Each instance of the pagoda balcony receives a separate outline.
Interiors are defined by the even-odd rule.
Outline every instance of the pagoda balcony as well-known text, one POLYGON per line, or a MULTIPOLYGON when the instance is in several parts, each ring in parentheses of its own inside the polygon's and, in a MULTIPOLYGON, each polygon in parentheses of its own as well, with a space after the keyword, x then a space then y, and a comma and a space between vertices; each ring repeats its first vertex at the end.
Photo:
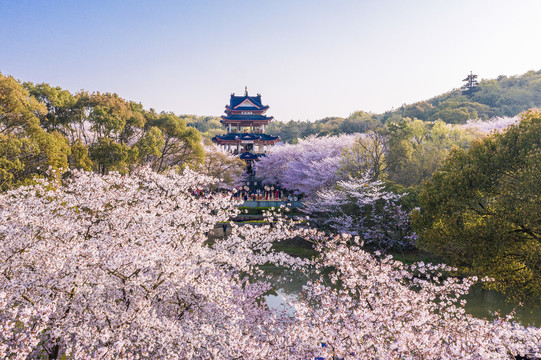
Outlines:
POLYGON ((231 106, 226 106, 226 110, 224 112, 229 115, 230 114, 254 115, 263 115, 267 111, 269 107, 268 106, 261 108, 244 107, 234 108, 229 107, 231 106))
POLYGON ((280 141, 279 136, 272 136, 267 134, 261 133, 227 133, 229 134, 219 135, 212 138, 212 141, 220 145, 241 145, 245 144, 266 145, 273 145, 280 141))
POLYGON ((275 118, 271 116, 269 117, 262 115, 230 115, 228 116, 222 116, 220 121, 222 124, 236 126, 257 126, 266 125, 275 118))

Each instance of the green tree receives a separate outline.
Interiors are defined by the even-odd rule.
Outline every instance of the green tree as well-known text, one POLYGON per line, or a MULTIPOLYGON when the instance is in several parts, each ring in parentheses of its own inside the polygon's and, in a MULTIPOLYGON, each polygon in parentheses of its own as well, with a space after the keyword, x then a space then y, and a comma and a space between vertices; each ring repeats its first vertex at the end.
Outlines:
POLYGON ((57 130, 67 137, 71 132, 71 128, 70 124, 75 121, 73 119, 77 116, 75 108, 77 100, 69 91, 61 89, 60 87, 52 87, 48 84, 44 83, 34 85, 31 81, 23 84, 30 94, 46 106, 47 112, 39 117, 41 125, 45 130, 50 131, 57 130))
MULTIPOLYGON (((280 137, 282 141, 287 142, 291 142, 294 140, 298 139, 301 135, 298 124, 294 121, 292 120, 282 125, 279 133, 276 134, 280 136, 280 137)), ((272 127, 267 129, 269 132, 272 131, 272 127)))
POLYGON ((0 191, 9 188, 14 184, 17 174, 21 173, 24 169, 24 164, 21 157, 22 150, 28 147, 28 145, 24 139, 19 139, 11 134, 0 134, 0 191))
POLYGON ((35 130, 39 128, 39 116, 43 115, 47 112, 45 106, 41 104, 33 97, 11 76, 5 76, 0 73, 0 133, 6 134, 31 129, 35 130))
POLYGON ((386 168, 387 170, 386 155, 388 151, 388 141, 386 136, 380 131, 371 131, 358 137, 353 145, 344 149, 339 171, 347 176, 355 178, 363 178, 368 173, 371 181, 383 180, 387 177, 386 168))
POLYGON ((47 176, 49 168, 56 169, 68 169, 68 157, 71 151, 66 138, 56 131, 49 133, 45 132, 40 126, 39 117, 46 114, 46 108, 30 95, 28 91, 14 79, 0 74, 0 191, 11 187, 28 182, 35 176, 47 176))
POLYGON ((421 237, 418 243, 421 248, 443 257, 446 261, 477 274, 490 276, 496 280, 491 286, 507 294, 516 300, 537 300, 541 294, 541 191, 538 178, 541 167, 541 112, 532 110, 524 114, 520 123, 502 134, 494 134, 473 144, 469 150, 455 148, 444 164, 425 185, 420 194, 421 211, 414 216, 414 224, 421 237))
POLYGON ((452 126, 441 121, 425 122, 418 119, 410 119, 406 118, 399 122, 386 124, 389 135, 389 149, 387 157, 389 179, 398 184, 406 186, 417 186, 427 179, 438 169, 453 147, 468 147, 474 136, 457 126, 452 126))
POLYGON ((476 75, 471 72, 470 73, 466 78, 462 80, 464 84, 461 89, 462 89, 462 93, 465 95, 470 96, 479 89, 479 84, 477 80, 478 75, 476 75))
POLYGON ((368 113, 362 111, 358 111, 353 113, 347 118, 342 121, 338 129, 338 133, 350 134, 355 133, 364 133, 369 131, 373 131, 384 126, 381 122, 374 114, 368 113))
POLYGON ((221 119, 218 117, 202 116, 188 115, 181 115, 180 118, 186 122, 187 126, 195 127, 199 131, 200 131, 205 138, 210 139, 214 136, 218 134, 223 134, 225 130, 223 125, 220 122, 221 119))
POLYGON ((126 115, 126 122, 119 135, 119 142, 127 144, 132 142, 138 134, 140 134, 145 125, 146 121, 144 114, 145 112, 141 103, 137 103, 130 101, 128 104, 128 108, 129 110, 126 115))
MULTIPOLYGON (((107 93, 101 94, 100 92, 90 95, 88 99, 83 100, 87 102, 86 106, 89 106, 90 112, 87 119, 90 121, 92 130, 96 133, 99 138, 110 138, 120 142, 125 142, 121 135, 128 122, 133 116, 130 106, 130 104, 116 94, 107 93)), ((135 119, 134 123, 138 122, 135 119)))
POLYGON ((148 129, 141 138, 135 145, 138 149, 138 153, 139 161, 143 163, 148 163, 152 164, 157 162, 157 160, 161 157, 162 153, 161 151, 164 145, 164 139, 161 130, 157 127, 153 126, 148 129))
POLYGON ((90 157, 95 165, 95 170, 101 174, 106 174, 110 171, 118 171, 124 174, 128 170, 130 154, 128 145, 118 143, 111 139, 102 137, 98 139, 98 141, 90 146, 89 151, 90 157))
POLYGON ((163 143, 160 154, 154 162, 153 167, 156 171, 160 172, 171 166, 196 164, 202 162, 204 158, 204 151, 201 142, 202 141, 200 133, 195 128, 186 126, 186 122, 175 115, 171 113, 163 113, 159 115, 153 115, 154 118, 149 120, 147 123, 149 127, 155 127, 160 130, 163 137, 163 143))
POLYGON ((220 179, 222 180, 217 186, 226 187, 233 187, 245 172, 246 167, 246 163, 237 156, 231 156, 218 150, 214 145, 206 149, 204 161, 201 163, 196 165, 195 169, 199 172, 206 175, 220 179))
POLYGON ((89 156, 88 149, 82 142, 79 138, 71 146, 71 153, 68 159, 70 168, 80 169, 88 171, 92 170, 93 166, 93 163, 89 156))
POLYGON ((412 118, 416 118, 422 120, 428 120, 430 116, 434 113, 435 109, 434 105, 426 101, 422 101, 424 102, 420 102, 405 106, 402 111, 402 117, 412 118))

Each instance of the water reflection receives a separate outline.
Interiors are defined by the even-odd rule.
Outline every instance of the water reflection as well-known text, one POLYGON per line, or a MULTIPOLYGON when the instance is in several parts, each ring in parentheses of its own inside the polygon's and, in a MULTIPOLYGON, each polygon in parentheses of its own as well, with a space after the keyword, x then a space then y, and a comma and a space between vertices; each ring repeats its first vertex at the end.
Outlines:
MULTIPOLYGON (((491 290, 485 290, 479 286, 475 286, 470 289, 469 294, 463 298, 468 301, 465 308, 467 313, 479 318, 484 318, 489 320, 494 318, 494 313, 498 313, 502 316, 506 316, 516 308, 516 321, 525 326, 530 326, 541 327, 541 303, 537 306, 519 307, 514 303, 507 302, 504 295, 498 292, 491 290)), ((314 279, 318 276, 313 273, 303 273, 277 267, 268 267, 264 271, 270 278, 274 286, 275 292, 264 297, 268 306, 273 309, 284 310, 289 315, 293 316, 295 311, 291 303, 301 291, 303 286, 310 279, 314 279)))
POLYGON ((295 316, 295 307, 290 303, 296 299, 296 294, 286 294, 283 289, 278 289, 275 294, 270 294, 265 296, 265 300, 268 307, 272 309, 280 311, 284 311, 287 315, 291 316, 295 316))
POLYGON ((515 303, 507 302, 504 295, 496 291, 483 289, 479 286, 475 286, 470 289, 469 294, 463 298, 468 301, 465 308, 467 313, 471 314, 476 317, 490 319, 494 318, 494 313, 498 313, 502 316, 505 316, 512 312, 516 308, 516 314, 515 319, 524 326, 530 326, 541 327, 541 304, 534 306, 526 306, 520 307, 515 303))

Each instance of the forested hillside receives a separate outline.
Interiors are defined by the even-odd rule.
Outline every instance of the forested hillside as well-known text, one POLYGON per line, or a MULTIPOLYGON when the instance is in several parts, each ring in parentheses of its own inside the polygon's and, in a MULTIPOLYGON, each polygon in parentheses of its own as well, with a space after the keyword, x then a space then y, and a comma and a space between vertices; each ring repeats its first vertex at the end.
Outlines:
POLYGON ((474 90, 470 92, 457 89, 425 101, 403 106, 395 111, 384 113, 383 122, 393 121, 398 117, 413 117, 427 121, 432 121, 440 119, 448 123, 463 123, 470 119, 487 119, 493 117, 514 116, 523 111, 541 106, 541 70, 537 71, 531 71, 519 76, 500 76, 496 79, 486 80, 481 80, 474 90))
MULTIPOLYGON (((481 80, 473 91, 464 93, 462 89, 456 89, 430 99, 403 106, 397 109, 380 114, 369 113, 362 111, 356 111, 346 118, 336 117, 328 117, 314 121, 285 121, 286 119, 271 122, 267 128, 267 132, 274 135, 279 135, 282 141, 289 143, 296 142, 298 138, 304 138, 313 134, 328 135, 349 134, 359 132, 364 132, 380 127, 389 122, 398 122, 404 118, 419 119, 425 121, 433 121, 440 120, 450 124, 463 124, 470 119, 481 119, 485 120, 495 117, 513 117, 526 110, 533 108, 541 107, 541 70, 537 71, 530 71, 522 75, 506 77, 502 75, 495 79, 481 80)), ((206 136, 211 137, 217 134, 223 133, 223 127, 219 122, 219 117, 204 117, 186 116, 187 124, 195 127, 206 136)))

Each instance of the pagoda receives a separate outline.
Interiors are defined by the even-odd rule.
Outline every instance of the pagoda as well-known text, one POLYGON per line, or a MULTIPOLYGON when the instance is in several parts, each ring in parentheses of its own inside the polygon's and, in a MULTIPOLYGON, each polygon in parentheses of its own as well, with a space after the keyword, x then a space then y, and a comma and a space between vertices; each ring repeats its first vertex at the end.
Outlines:
POLYGON ((233 93, 230 98, 230 104, 225 106, 225 116, 221 116, 221 123, 225 125, 227 129, 227 133, 223 135, 213 137, 212 141, 225 149, 231 153, 239 155, 241 159, 246 161, 247 165, 248 173, 253 175, 252 164, 258 158, 265 155, 269 148, 281 139, 277 136, 272 136, 264 133, 266 125, 275 118, 264 115, 270 106, 262 105, 261 95, 253 96, 249 96, 246 87, 244 96, 237 96, 233 93))

